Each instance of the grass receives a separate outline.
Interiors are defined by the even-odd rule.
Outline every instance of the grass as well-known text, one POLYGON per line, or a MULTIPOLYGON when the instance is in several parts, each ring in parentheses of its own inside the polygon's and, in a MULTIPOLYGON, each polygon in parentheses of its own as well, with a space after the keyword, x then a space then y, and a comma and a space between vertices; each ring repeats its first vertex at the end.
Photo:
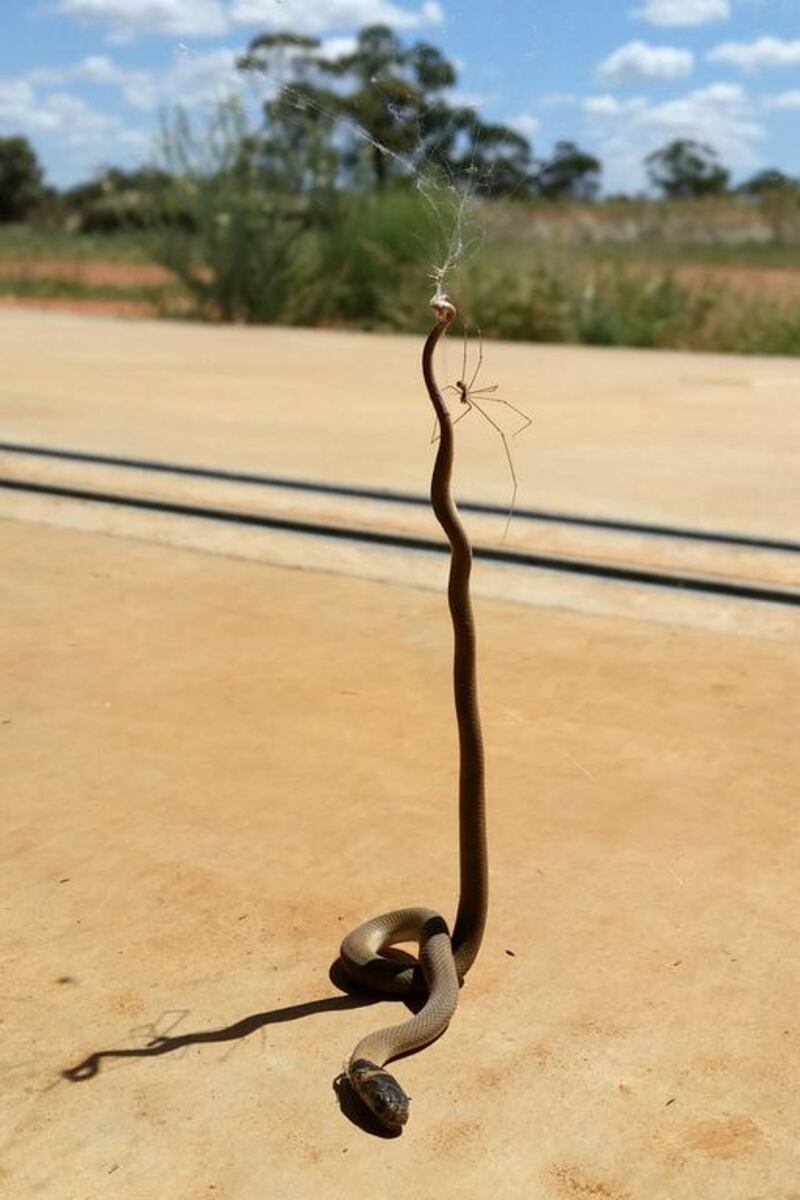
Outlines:
POLYGON ((170 300, 180 298, 184 293, 180 287, 173 284, 161 285, 114 285, 96 284, 88 285, 79 280, 56 278, 5 278, 0 275, 0 295, 13 296, 23 298, 116 300, 121 301, 137 301, 149 303, 156 307, 161 307, 170 300))
MULTIPOLYGON (((494 203, 476 207, 471 217, 485 237, 479 248, 462 263, 449 282, 461 308, 486 336, 520 340, 800 356, 800 209, 789 207, 771 213, 737 199, 682 204, 610 203, 592 206, 494 203), (776 275, 774 287, 766 286, 763 273, 780 268, 799 272, 796 295, 790 276, 776 275)), ((340 198, 327 220, 290 239, 292 213, 271 213, 263 195, 227 194, 203 213, 198 235, 125 233, 87 236, 15 226, 0 228, 0 293, 24 297, 145 301, 157 312, 176 311, 212 319, 421 332, 428 325, 428 312, 419 299, 431 290, 429 271, 442 251, 442 231, 428 206, 411 190, 384 195, 340 198), (39 258, 81 263, 94 260, 135 263, 160 262, 175 272, 175 284, 92 284, 82 279, 3 277, 3 261, 39 258)))
POLYGON ((759 293, 747 295, 712 280, 690 285, 680 281, 672 271, 659 269, 652 272, 631 271, 617 265, 597 267, 580 259, 555 266, 543 256, 536 264, 529 262, 527 270, 488 270, 476 273, 467 289, 472 315, 485 334, 512 340, 780 355, 800 355, 800 297, 783 302, 759 293))
POLYGON ((3 260, 38 259, 54 258, 71 261, 153 262, 155 238, 151 233, 128 231, 104 234, 82 234, 61 229, 17 224, 0 225, 0 264, 3 260))
POLYGON ((673 268, 683 265, 718 267, 739 267, 753 269, 785 269, 800 270, 800 245, 780 246, 758 243, 746 243, 742 245, 718 244, 691 244, 683 243, 663 244, 638 242, 633 244, 604 243, 584 248, 583 253, 599 262, 626 264, 643 263, 673 268))

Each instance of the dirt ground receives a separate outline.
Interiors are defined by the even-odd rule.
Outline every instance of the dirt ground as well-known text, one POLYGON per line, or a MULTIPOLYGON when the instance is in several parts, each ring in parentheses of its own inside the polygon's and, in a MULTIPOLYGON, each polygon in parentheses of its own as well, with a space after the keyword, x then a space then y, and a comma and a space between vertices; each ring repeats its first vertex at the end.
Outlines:
MULTIPOLYGON (((732 600, 717 627, 670 595, 602 613, 589 592, 554 593, 536 571, 523 604, 485 594, 486 564, 476 563, 481 697, 488 748, 492 889, 488 935, 448 1034, 396 1068, 412 1099, 411 1121, 400 1139, 376 1138, 332 1086, 355 1041, 376 1023, 398 1019, 395 1004, 356 1004, 327 978, 342 933, 367 916, 404 903, 430 903, 450 918, 456 903, 456 767, 443 565, 370 579, 360 557, 331 567, 314 538, 293 538, 283 567, 270 534, 252 554, 200 522, 193 549, 118 510, 91 529, 92 505, 0 492, 0 829, 2 980, 0 1194, 11 1199, 254 1200, 267 1196, 549 1200, 799 1200, 800 1169, 797 773, 800 768, 797 627, 753 616, 776 607, 732 600)), ((2 440, 207 463, 318 479, 421 489, 429 466, 429 418, 420 398, 414 339, 171 326, 0 312, 2 440)), ((486 372, 537 418, 530 440, 516 444, 525 503, 788 536, 796 532, 791 435, 799 367, 790 362, 487 346, 486 372)), ((502 456, 476 425, 463 440, 462 486, 471 497, 507 497, 502 456)), ((0 451, 0 476, 122 487, 119 469, 45 464, 0 451)), ((156 495, 166 486, 136 472, 128 486, 156 495)), ((359 504, 346 520, 385 520, 359 504)))
POLYGON ((131 318, 150 318, 155 315, 156 305, 148 301, 126 299, 122 300, 87 297, 34 297, 0 296, 0 307, 14 309, 27 308, 35 311, 76 313, 87 316, 109 316, 131 318))
MULTIPOLYGON (((175 278, 169 271, 155 263, 108 261, 93 259, 23 258, 2 258, 0 262, 0 278, 25 280, 40 279, 69 280, 91 286, 154 286, 175 283, 175 278)), ((672 269, 680 282, 690 287, 700 287, 710 284, 730 289, 733 294, 767 297, 779 303, 793 301, 800 292, 800 271, 793 268, 763 268, 746 265, 734 265, 681 263, 674 267, 648 261, 634 262, 628 268, 649 275, 658 275, 672 269)), ((89 297, 62 297, 10 296, 0 298, 0 304, 46 310, 98 315, 134 317, 158 316, 158 301, 89 297)), ((180 312, 180 298, 172 298, 170 311, 180 312)))
POLYGON ((166 284, 174 280, 174 275, 156 263, 129 262, 125 261, 81 258, 68 259, 50 258, 0 258, 0 274, 5 277, 13 278, 73 280, 96 286, 107 285, 118 286, 166 284))
POLYGON ((730 288, 733 293, 750 297, 758 294, 776 301, 794 302, 800 293, 800 271, 792 268, 761 268, 745 265, 702 265, 682 264, 677 267, 676 273, 679 280, 690 285, 712 284, 730 288))

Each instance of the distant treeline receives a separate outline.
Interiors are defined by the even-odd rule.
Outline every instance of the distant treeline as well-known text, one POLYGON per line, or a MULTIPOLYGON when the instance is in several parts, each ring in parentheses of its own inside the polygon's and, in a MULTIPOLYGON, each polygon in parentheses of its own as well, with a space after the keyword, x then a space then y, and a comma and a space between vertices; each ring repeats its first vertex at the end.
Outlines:
MULTIPOLYGON (((573 142, 558 141, 549 156, 539 156, 524 133, 508 125, 485 121, 474 107, 453 102, 458 72, 437 48, 423 41, 406 46, 388 26, 374 25, 362 29, 351 52, 327 57, 319 40, 288 32, 256 36, 236 64, 242 77, 271 80, 277 88, 264 105, 259 129, 230 116, 217 122, 215 135, 222 135, 225 144, 202 147, 181 115, 165 119, 154 165, 128 170, 109 167, 84 184, 59 192, 47 186, 33 147, 22 135, 0 139, 0 221, 43 220, 89 231, 152 227, 172 223, 190 230, 198 225, 196 206, 184 184, 220 172, 261 188, 265 196, 292 195, 307 214, 334 194, 383 192, 423 180, 458 186, 476 196, 552 202, 571 200, 594 202, 601 197, 603 162, 573 142)), ((643 163, 653 194, 675 200, 731 194, 757 199, 767 193, 800 194, 800 181, 776 169, 764 170, 732 189, 730 171, 708 143, 677 138, 647 156, 643 163)))
POLYGON ((402 330, 422 329, 427 319, 419 294, 444 277, 468 319, 474 319, 488 337, 800 355, 800 305, 793 290, 740 289, 721 273, 705 275, 691 269, 703 247, 736 256, 746 245, 775 254, 784 267, 800 245, 800 183, 777 171, 763 171, 733 190, 730 174, 712 148, 697 140, 672 140, 644 161, 654 198, 601 196, 601 161, 571 142, 558 142, 550 158, 539 158, 520 130, 484 121, 474 108, 454 103, 455 69, 434 46, 419 42, 406 46, 385 26, 363 29, 349 53, 325 57, 317 40, 288 33, 257 36, 237 63, 242 76, 266 77, 274 85, 256 120, 236 98, 220 102, 209 116, 192 120, 181 108, 164 115, 152 165, 129 171, 112 168, 61 194, 46 188, 36 155, 24 137, 0 141, 0 221, 23 220, 72 241, 75 254, 92 242, 139 241, 149 257, 168 269, 181 296, 181 311, 212 320, 402 330))

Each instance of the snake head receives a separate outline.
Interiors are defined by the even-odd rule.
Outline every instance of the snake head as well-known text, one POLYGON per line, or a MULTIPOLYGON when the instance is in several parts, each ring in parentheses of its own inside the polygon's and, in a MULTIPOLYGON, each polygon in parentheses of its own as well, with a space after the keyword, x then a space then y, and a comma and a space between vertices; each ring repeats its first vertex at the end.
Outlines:
POLYGON ((365 1059, 359 1059, 349 1065, 348 1074, 354 1089, 382 1126, 391 1132, 399 1132, 408 1119, 409 1113, 409 1098, 392 1075, 375 1064, 365 1059))
POLYGON ((439 320, 445 322, 449 325, 454 319, 456 315, 456 307, 438 285, 437 289, 430 301, 430 305, 439 320))

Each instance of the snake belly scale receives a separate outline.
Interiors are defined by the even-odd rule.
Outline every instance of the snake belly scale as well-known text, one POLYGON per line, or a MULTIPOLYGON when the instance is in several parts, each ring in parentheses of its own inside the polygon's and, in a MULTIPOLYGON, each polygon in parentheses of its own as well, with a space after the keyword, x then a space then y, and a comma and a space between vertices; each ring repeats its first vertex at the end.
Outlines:
POLYGON ((384 1069, 388 1061, 431 1042, 447 1028, 458 1003, 459 987, 476 958, 484 932, 488 899, 488 863, 485 812, 484 756, 476 684, 476 636, 470 596, 471 546, 452 498, 451 484, 454 450, 452 421, 435 378, 433 357, 436 346, 456 316, 456 309, 445 296, 437 294, 431 302, 437 320, 425 343, 422 359, 424 381, 439 424, 440 438, 431 481, 431 506, 451 546, 448 598, 454 634, 453 684, 459 743, 460 898, 452 936, 444 919, 435 911, 422 907, 406 908, 381 915, 354 929, 343 941, 339 957, 346 974, 358 984, 383 994, 425 995, 422 1009, 403 1023, 368 1034, 354 1048, 346 1072, 355 1090, 384 1128, 397 1132, 408 1120, 409 1099, 394 1076, 384 1069), (387 948, 402 942, 417 942, 419 956, 415 963, 385 955, 387 948))

